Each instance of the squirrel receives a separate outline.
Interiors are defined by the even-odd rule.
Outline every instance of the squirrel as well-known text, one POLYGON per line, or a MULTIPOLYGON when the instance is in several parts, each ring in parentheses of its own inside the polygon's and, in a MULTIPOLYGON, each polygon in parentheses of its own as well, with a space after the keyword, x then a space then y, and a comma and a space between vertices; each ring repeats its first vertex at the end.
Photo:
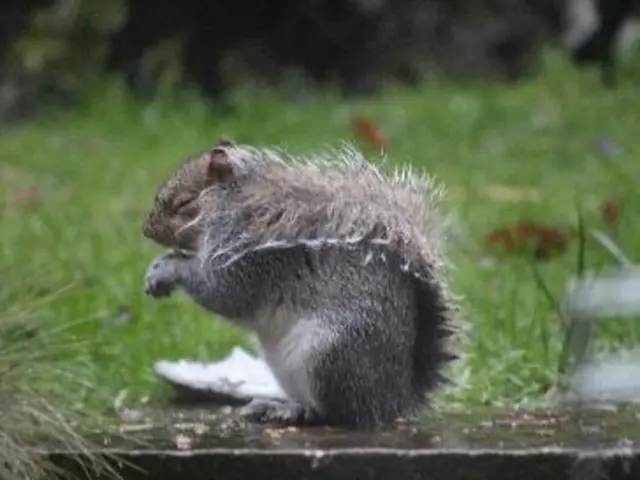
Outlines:
POLYGON ((429 404, 427 393, 450 382, 442 370, 457 357, 450 341, 455 337, 457 308, 445 277, 444 231, 438 212, 444 188, 428 176, 415 174, 410 168, 397 168, 391 173, 365 159, 361 152, 348 143, 309 158, 290 155, 278 149, 252 147, 222 140, 211 149, 185 160, 177 171, 158 189, 152 210, 147 214, 142 227, 144 236, 170 249, 151 262, 146 275, 146 293, 154 298, 166 297, 179 287, 204 309, 253 334, 257 349, 288 397, 287 401, 255 399, 241 407, 240 417, 253 422, 295 426, 316 425, 370 428, 420 413, 429 404))

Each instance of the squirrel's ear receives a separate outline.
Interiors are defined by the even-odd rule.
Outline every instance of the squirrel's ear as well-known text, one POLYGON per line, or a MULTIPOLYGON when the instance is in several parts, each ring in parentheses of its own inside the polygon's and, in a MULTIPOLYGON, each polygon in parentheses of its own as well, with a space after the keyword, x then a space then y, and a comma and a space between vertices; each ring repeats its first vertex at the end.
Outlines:
POLYGON ((233 169, 229 158, 225 149, 220 147, 219 145, 210 152, 208 156, 207 171, 207 178, 210 183, 223 183, 232 179, 234 175, 233 169))
POLYGON ((235 143, 230 140, 226 139, 223 138, 216 143, 215 148, 219 147, 228 148, 234 148, 236 147, 235 143))

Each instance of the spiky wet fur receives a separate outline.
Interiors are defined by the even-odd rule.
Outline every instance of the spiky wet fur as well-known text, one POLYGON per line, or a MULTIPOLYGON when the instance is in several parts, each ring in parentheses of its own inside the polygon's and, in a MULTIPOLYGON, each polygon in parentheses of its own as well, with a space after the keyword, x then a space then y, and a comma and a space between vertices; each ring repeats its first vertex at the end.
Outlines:
POLYGON ((209 224, 212 216, 227 216, 231 225, 238 227, 229 229, 227 236, 213 231, 203 243, 211 254, 208 260, 230 261, 247 252, 267 248, 281 248, 302 244, 314 247, 322 245, 356 245, 362 243, 384 245, 400 254, 405 261, 403 267, 417 275, 443 267, 443 233, 437 211, 443 189, 429 178, 415 174, 409 168, 397 169, 390 174, 383 173, 382 169, 367 161, 358 150, 346 144, 340 149, 330 150, 323 155, 307 158, 290 156, 276 150, 245 147, 228 148, 227 152, 236 169, 239 188, 230 195, 215 186, 202 193, 201 204, 224 203, 224 210, 201 208, 201 214, 185 228, 209 224), (224 202, 216 198, 222 194, 224 202))
POLYGON ((201 286, 181 284, 200 304, 255 332, 265 357, 279 380, 283 380, 281 360, 288 357, 277 349, 292 349, 295 359, 325 367, 319 370, 309 367, 302 390, 331 391, 331 396, 311 401, 283 386, 296 402, 288 413, 264 414, 271 407, 263 405, 253 406, 252 415, 279 420, 296 417, 291 423, 327 423, 369 426, 392 420, 395 416, 413 414, 426 402, 425 393, 443 383, 442 367, 456 356, 449 351, 455 309, 445 278, 444 234, 438 208, 443 191, 433 180, 404 168, 389 172, 367 161, 358 150, 348 144, 309 158, 290 156, 281 151, 243 146, 223 147, 235 173, 233 183, 214 184, 200 193, 198 215, 181 229, 199 232, 198 269, 206 279, 201 286), (231 305, 228 291, 214 293, 227 299, 214 301, 209 291, 248 271, 234 293, 244 305, 231 305), (295 350, 306 344, 318 351, 309 356, 295 350), (363 379, 382 376, 371 384, 363 379), (301 338, 299 330, 304 322, 306 330, 301 338), (355 374, 349 367, 363 370, 355 374), (329 286, 338 282, 338 290, 329 286))

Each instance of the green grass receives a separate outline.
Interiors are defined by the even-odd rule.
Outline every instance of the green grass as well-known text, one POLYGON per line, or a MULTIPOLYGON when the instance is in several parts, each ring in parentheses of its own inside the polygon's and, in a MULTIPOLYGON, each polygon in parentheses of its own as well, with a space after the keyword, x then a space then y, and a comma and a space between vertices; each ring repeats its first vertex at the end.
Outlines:
MULTIPOLYGON (((71 325, 63 330, 69 341, 83 341, 64 357, 112 396, 126 388, 130 398, 162 400, 167 392, 151 370, 156 359, 216 359, 244 340, 239 332, 208 316, 182 295, 154 302, 143 294, 143 277, 148 264, 161 249, 143 237, 139 228, 157 187, 184 156, 206 148, 222 135, 243 143, 284 145, 296 152, 311 152, 343 139, 358 140, 349 126, 350 115, 362 115, 381 125, 391 137, 390 156, 396 163, 409 161, 437 175, 450 189, 446 209, 454 218, 456 228, 451 247, 453 261, 452 286, 463 298, 464 316, 471 329, 464 350, 464 361, 453 373, 460 385, 446 394, 467 405, 518 403, 539 398, 555 379, 564 330, 558 316, 537 288, 528 262, 514 256, 491 268, 483 268, 484 237, 489 230, 528 218, 555 225, 575 225, 575 201, 582 202, 588 226, 603 226, 596 208, 605 197, 619 196, 623 209, 619 241, 622 249, 634 260, 640 247, 638 180, 640 151, 640 100, 634 80, 640 77, 631 65, 618 91, 602 90, 596 72, 579 72, 552 55, 540 76, 519 86, 434 84, 414 91, 390 87, 376 98, 345 101, 329 94, 318 95, 303 105, 263 92, 240 90, 234 96, 235 114, 219 118, 208 112, 195 96, 143 104, 130 99, 118 85, 106 86, 73 112, 57 112, 0 136, 0 312, 20 311, 41 296, 71 285, 65 296, 32 311, 45 324, 71 325), (536 190, 538 201, 503 201, 486 194, 488 184, 536 190), (599 136, 611 139, 623 148, 620 160, 601 159, 592 143, 599 136), (112 320, 121 308, 131 312, 131 323, 121 324, 112 320), (33 204, 24 204, 25 189, 34 186, 40 190, 33 204)), ((639 343, 640 326, 620 321, 599 328, 598 339, 601 348, 624 348, 639 343)), ((575 272, 576 247, 573 243, 565 255, 539 267, 553 292, 559 294, 565 281, 575 272)), ((587 266, 597 268, 614 263, 608 254, 595 245, 587 246, 587 266)), ((101 402, 87 389, 87 401, 101 402)))
POLYGON ((62 470, 49 459, 38 454, 33 447, 45 445, 54 448, 65 448, 80 455, 79 460, 83 470, 91 474, 106 474, 108 478, 119 478, 106 458, 92 455, 91 451, 97 446, 93 440, 113 425, 113 418, 105 414, 104 407, 113 400, 97 385, 92 385, 91 369, 76 362, 69 362, 65 351, 72 354, 82 340, 76 341, 67 334, 66 329, 69 325, 49 323, 45 326, 32 313, 35 308, 47 305, 65 292, 57 291, 41 298, 24 310, 0 313, 0 478, 9 480, 18 479, 70 478, 69 473, 62 470), (90 392, 93 398, 90 406, 77 396, 77 391, 90 392))

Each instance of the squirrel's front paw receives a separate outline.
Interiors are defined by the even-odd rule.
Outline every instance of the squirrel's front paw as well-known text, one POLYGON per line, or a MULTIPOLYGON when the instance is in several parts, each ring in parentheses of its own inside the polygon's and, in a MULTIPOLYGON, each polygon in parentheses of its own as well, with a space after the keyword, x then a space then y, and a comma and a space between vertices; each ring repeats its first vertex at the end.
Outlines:
POLYGON ((170 295, 177 286, 177 278, 175 264, 175 260, 167 255, 162 255, 152 262, 147 271, 145 282, 145 293, 150 296, 156 298, 166 297, 170 295))

